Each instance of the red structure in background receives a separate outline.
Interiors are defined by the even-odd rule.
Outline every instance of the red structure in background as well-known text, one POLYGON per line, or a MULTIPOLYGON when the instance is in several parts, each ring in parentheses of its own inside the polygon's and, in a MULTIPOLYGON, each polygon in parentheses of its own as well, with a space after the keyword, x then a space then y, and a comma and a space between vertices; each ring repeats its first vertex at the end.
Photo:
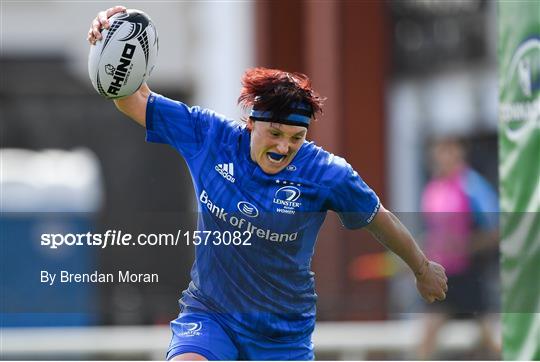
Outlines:
MULTIPOLYGON (((310 76, 316 89, 327 99, 324 116, 310 127, 310 138, 331 152, 344 156, 378 194, 384 203, 386 170, 384 101, 385 77, 389 70, 390 48, 388 18, 384 2, 378 1, 303 1, 277 0, 279 1, 256 1, 257 65, 303 72, 310 76)), ((317 276, 317 290, 320 297, 318 307, 320 319, 385 319, 386 282, 379 280, 359 282, 350 278, 349 265, 360 255, 380 251, 382 247, 365 232, 347 232, 340 224, 336 215, 330 213, 319 237, 313 268, 317 276)))

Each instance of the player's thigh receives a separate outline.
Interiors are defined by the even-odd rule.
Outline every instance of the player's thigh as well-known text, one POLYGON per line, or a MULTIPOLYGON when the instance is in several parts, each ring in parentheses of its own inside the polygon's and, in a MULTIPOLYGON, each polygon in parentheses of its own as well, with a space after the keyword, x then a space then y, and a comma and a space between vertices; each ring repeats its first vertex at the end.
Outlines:
POLYGON ((251 360, 314 360, 314 348, 311 338, 311 334, 305 338, 294 342, 284 342, 265 339, 267 338, 257 338, 242 336, 238 336, 241 347, 240 359, 251 360))
MULTIPOLYGON (((194 354, 202 357, 207 360, 236 360, 238 357, 238 352, 234 344, 222 326, 213 318, 211 313, 200 313, 189 312, 185 313, 181 313, 177 319, 171 322, 172 337, 167 355, 168 360, 179 358, 184 361, 188 354, 194 354)), ((192 361, 195 358, 187 358, 192 361)), ((198 357, 193 355, 191 357, 198 357)))

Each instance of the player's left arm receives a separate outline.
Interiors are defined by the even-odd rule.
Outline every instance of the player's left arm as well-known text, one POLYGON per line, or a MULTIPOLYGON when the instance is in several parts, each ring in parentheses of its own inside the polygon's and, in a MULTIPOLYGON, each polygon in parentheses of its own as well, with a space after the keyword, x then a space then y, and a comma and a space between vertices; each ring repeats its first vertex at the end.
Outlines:
POLYGON ((417 288, 422 297, 430 303, 436 300, 444 300, 446 296, 447 286, 447 279, 444 268, 440 264, 428 260, 408 230, 393 213, 387 210, 382 205, 371 223, 366 226, 367 230, 380 242, 397 255, 411 268, 416 277, 417 288))

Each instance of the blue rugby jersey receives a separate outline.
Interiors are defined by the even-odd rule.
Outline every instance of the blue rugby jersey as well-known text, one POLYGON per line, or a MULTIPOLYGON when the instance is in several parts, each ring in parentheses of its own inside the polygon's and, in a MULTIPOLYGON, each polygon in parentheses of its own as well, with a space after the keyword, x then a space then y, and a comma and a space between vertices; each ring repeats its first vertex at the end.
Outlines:
POLYGON ((311 142, 305 142, 289 166, 278 174, 268 176, 250 157, 250 133, 244 126, 206 109, 188 106, 153 93, 148 100, 146 115, 147 141, 170 144, 184 157, 190 170, 198 202, 198 230, 212 232, 209 244, 196 246, 196 256, 191 273, 192 281, 179 302, 185 306, 214 312, 232 328, 273 338, 293 338, 311 333, 314 327, 316 298, 313 274, 310 269, 316 238, 328 210, 336 211, 346 228, 361 228, 373 219, 380 205, 379 199, 345 160, 325 151, 311 142), (215 237, 226 239, 226 233, 241 232, 241 245, 214 245, 215 237))

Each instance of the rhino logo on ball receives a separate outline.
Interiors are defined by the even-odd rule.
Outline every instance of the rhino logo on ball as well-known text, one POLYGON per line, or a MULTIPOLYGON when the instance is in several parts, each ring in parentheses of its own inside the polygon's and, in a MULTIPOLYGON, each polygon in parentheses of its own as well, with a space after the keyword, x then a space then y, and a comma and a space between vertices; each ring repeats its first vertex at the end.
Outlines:
POLYGON ((105 70, 106 74, 110 75, 111 77, 114 74, 115 70, 116 70, 114 66, 110 64, 106 64, 108 65, 105 65, 105 70))

